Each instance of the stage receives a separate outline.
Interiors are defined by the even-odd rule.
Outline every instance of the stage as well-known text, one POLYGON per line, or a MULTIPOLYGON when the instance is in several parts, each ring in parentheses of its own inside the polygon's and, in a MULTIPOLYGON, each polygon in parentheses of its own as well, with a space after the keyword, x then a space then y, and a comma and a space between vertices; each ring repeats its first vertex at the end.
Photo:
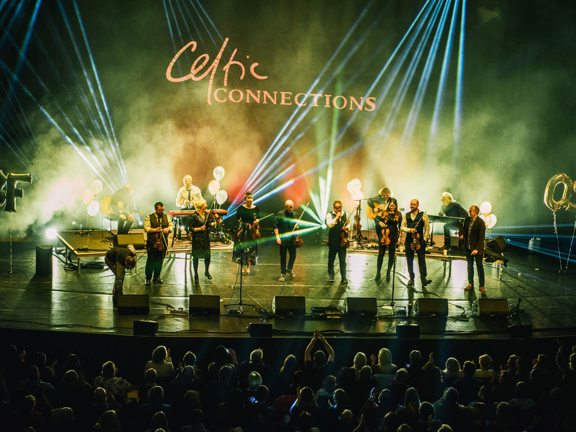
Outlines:
MULTIPOLYGON (((22 242, 13 244, 13 259, 10 267, 9 243, 1 242, 0 319, 5 330, 12 329, 132 336, 134 320, 153 320, 158 322, 158 334, 165 337, 250 337, 247 328, 250 323, 271 323, 273 335, 308 336, 316 329, 343 337, 396 337, 397 326, 419 324, 420 338, 507 338, 511 336, 560 336, 573 334, 576 327, 573 312, 576 307, 575 278, 573 274, 559 275, 554 259, 514 249, 505 251, 509 260, 507 268, 498 263, 485 263, 487 299, 493 302, 484 303, 484 313, 478 310, 478 291, 466 293, 466 262, 459 256, 427 258, 428 275, 432 282, 425 291, 417 281, 414 289, 407 287, 408 279, 404 256, 397 257, 394 279, 375 283, 376 250, 350 248, 347 257, 348 285, 341 285, 338 275, 334 284, 328 283, 326 270, 327 248, 320 240, 309 239, 299 250, 294 270, 297 277, 284 283, 279 282, 278 248, 270 242, 260 245, 259 262, 250 275, 242 276, 242 307, 236 306, 240 301, 240 276, 232 260, 230 248, 212 251, 211 280, 204 278, 203 262, 200 262, 200 285, 194 285, 188 255, 183 251, 172 253, 165 259, 162 285, 144 286, 145 253, 140 253, 136 269, 127 273, 124 285, 125 295, 148 294, 150 311, 148 315, 124 315, 113 309, 111 293, 114 277, 104 265, 102 256, 83 256, 79 268, 60 256, 62 248, 56 249, 50 264, 51 275, 36 275, 36 243, 22 242), (219 315, 188 314, 190 295, 215 295, 220 297, 219 315), (296 298, 305 302, 305 314, 296 316, 274 315, 272 305, 274 297, 296 298), (364 314, 353 314, 346 310, 350 303, 359 307, 364 314), (371 301, 358 299, 375 299, 376 306, 374 314, 370 307, 371 301), (447 316, 441 310, 447 303, 447 316), (452 271, 445 271, 448 262, 452 271)), ((387 263, 387 256, 383 268, 384 276, 387 263)))

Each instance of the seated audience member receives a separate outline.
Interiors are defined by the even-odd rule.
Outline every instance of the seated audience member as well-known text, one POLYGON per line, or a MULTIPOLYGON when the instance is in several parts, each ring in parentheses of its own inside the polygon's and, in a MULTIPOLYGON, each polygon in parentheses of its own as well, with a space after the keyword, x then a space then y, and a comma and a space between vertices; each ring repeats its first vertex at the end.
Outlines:
POLYGON ((151 368, 157 371, 157 381, 162 385, 168 384, 175 374, 175 370, 173 364, 169 351, 164 345, 159 345, 153 350, 151 359, 146 362, 144 370, 151 368))

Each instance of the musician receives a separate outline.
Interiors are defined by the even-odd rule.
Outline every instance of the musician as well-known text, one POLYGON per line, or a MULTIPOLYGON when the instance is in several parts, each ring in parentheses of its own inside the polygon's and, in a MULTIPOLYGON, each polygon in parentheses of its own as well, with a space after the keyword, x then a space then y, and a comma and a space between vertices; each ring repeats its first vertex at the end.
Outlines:
POLYGON ((250 274, 250 266, 256 264, 258 253, 258 246, 257 241, 260 237, 259 216, 259 208, 253 204, 253 197, 251 192, 246 192, 244 204, 237 209, 236 216, 238 224, 236 235, 235 249, 233 254, 235 261, 241 263, 242 267, 242 273, 246 274, 250 274))
POLYGON ((429 219, 426 213, 419 210, 419 201, 413 198, 410 202, 410 212, 407 212, 401 224, 401 230, 407 234, 405 244, 407 264, 410 277, 408 284, 409 287, 413 287, 415 274, 413 267, 414 255, 416 254, 418 258, 418 267, 423 288, 432 282, 427 277, 427 272, 425 256, 425 239, 428 235, 430 230, 429 219))
POLYGON ((474 263, 476 263, 478 274, 480 295, 485 296, 486 292, 484 287, 485 283, 485 278, 483 266, 484 246, 486 226, 484 221, 478 216, 480 208, 476 205, 472 205, 469 210, 469 216, 465 219, 463 227, 460 233, 460 237, 464 242, 467 262, 468 284, 465 289, 467 291, 474 290, 474 263))
POLYGON ((117 234, 128 234, 131 227, 135 220, 134 216, 132 214, 133 190, 130 184, 127 184, 119 189, 112 195, 110 203, 110 208, 112 212, 108 219, 115 220, 118 222, 117 234))
POLYGON ((168 234, 173 229, 173 225, 169 216, 164 213, 165 207, 162 202, 156 202, 154 205, 155 212, 147 216, 144 222, 144 230, 147 234, 147 240, 146 244, 147 254, 147 260, 145 270, 145 284, 150 285, 152 277, 154 283, 159 284, 163 282, 160 276, 163 264, 163 260, 167 252, 168 240, 168 234))
POLYGON ((346 271, 346 252, 349 242, 348 238, 350 229, 350 222, 348 216, 344 210, 341 201, 335 200, 333 203, 333 209, 326 215, 326 224, 329 230, 328 237, 328 245, 329 249, 328 258, 328 268, 329 282, 334 282, 335 277, 334 264, 336 256, 338 256, 341 281, 342 286, 347 284, 346 271))
POLYGON ((299 228, 297 222, 294 217, 294 202, 291 200, 286 200, 284 209, 276 214, 274 226, 274 233, 276 237, 276 244, 279 245, 281 272, 279 279, 280 282, 285 282, 287 277, 291 279, 295 277, 293 270, 294 263, 296 258, 296 247, 294 244, 294 236, 293 232, 299 228), (287 256, 289 253, 288 265, 286 265, 287 256))
POLYGON ((123 294, 123 283, 126 269, 131 269, 135 267, 136 261, 136 255, 132 245, 127 246, 129 247, 115 247, 107 252, 105 256, 105 263, 115 276, 113 291, 113 307, 117 307, 118 296, 123 294))
POLYGON ((388 208, 381 217, 379 216, 375 219, 380 227, 381 235, 379 241, 379 251, 377 261, 377 271, 375 281, 378 282, 381 280, 381 269, 387 248, 389 251, 386 281, 390 281, 390 274, 393 268, 394 264, 396 248, 399 237, 402 220, 402 216, 395 201, 391 201, 388 206, 388 208), (386 244, 388 240, 390 244, 386 244))
POLYGON ((394 202, 398 208, 397 200, 391 197, 391 192, 389 188, 383 186, 379 191, 378 195, 374 197, 368 199, 366 211, 368 218, 375 220, 375 228, 379 243, 380 242, 381 236, 381 231, 382 227, 379 222, 380 222, 380 218, 384 211, 388 209, 390 203, 394 202))
POLYGON ((191 251, 194 271, 194 280, 197 285, 199 281, 198 267, 200 259, 204 259, 205 267, 205 277, 211 281, 212 277, 209 272, 209 268, 211 259, 210 244, 210 230, 216 227, 218 223, 222 223, 221 218, 217 217, 212 213, 208 212, 206 200, 202 199, 194 202, 196 212, 191 217, 192 241, 192 247, 191 251))
MULTIPOLYGON (((178 190, 176 198, 176 206, 182 210, 193 210, 195 202, 202 199, 201 190, 196 186, 192 184, 192 175, 185 175, 182 180, 183 186, 178 190)), ((190 238, 190 224, 191 220, 189 216, 182 216, 180 220, 186 231, 187 237, 190 238)), ((177 235, 180 235, 179 231, 177 235)))
POLYGON ((450 234, 452 230, 460 231, 462 226, 462 222, 468 215, 465 209, 456 201, 451 193, 447 192, 443 192, 440 199, 442 206, 439 215, 442 216, 446 216, 456 218, 461 218, 461 220, 455 220, 452 222, 448 222, 444 224, 444 249, 450 249, 450 240, 451 236, 450 234))

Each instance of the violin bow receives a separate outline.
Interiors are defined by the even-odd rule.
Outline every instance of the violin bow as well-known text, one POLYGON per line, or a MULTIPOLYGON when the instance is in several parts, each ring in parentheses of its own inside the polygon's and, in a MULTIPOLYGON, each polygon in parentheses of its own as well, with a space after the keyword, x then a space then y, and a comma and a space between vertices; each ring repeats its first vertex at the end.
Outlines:
POLYGON ((308 202, 302 211, 302 212, 300 216, 296 222, 292 231, 293 232, 298 224, 302 218, 310 203, 311 202, 308 202))

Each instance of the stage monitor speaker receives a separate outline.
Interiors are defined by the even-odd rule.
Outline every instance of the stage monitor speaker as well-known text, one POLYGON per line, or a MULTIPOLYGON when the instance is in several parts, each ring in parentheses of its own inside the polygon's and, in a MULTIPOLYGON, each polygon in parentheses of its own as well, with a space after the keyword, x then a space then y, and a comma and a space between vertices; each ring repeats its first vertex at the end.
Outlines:
POLYGON ((220 315, 220 296, 216 295, 189 295, 189 314, 205 314, 220 315))
POLYGON ((121 247, 125 247, 129 245, 133 245, 135 249, 139 250, 145 248, 145 241, 143 233, 130 233, 128 234, 118 234, 116 238, 117 246, 121 247))
POLYGON ((510 337, 515 338, 530 338, 532 334, 532 324, 510 324, 508 327, 508 332, 510 337))
POLYGON ((502 254, 506 249, 507 245, 505 240, 502 236, 498 236, 493 239, 489 241, 488 240, 487 246, 490 250, 498 254, 502 254))
POLYGON ((421 316, 425 316, 448 317, 448 303, 447 299, 439 298, 418 298, 416 302, 415 309, 416 315, 421 316))
POLYGON ((248 326, 248 331, 251 337, 272 337, 272 324, 266 323, 250 323, 248 326))
POLYGON ((36 247, 36 276, 46 276, 52 274, 52 255, 53 249, 52 245, 40 245, 36 247))
POLYGON ((377 299, 372 297, 368 298, 354 297, 347 297, 346 302, 346 310, 348 315, 354 315, 375 316, 377 313, 377 299))
POLYGON ((133 335, 151 336, 155 336, 158 330, 158 322, 151 320, 135 320, 133 323, 133 335))
POLYGON ((305 301, 305 297, 301 296, 274 296, 272 306, 273 313, 276 315, 292 315, 296 316, 305 315, 306 311, 305 301))
POLYGON ((481 317, 503 317, 508 315, 509 309, 508 302, 506 298, 478 298, 478 315, 481 317))
POLYGON ((415 339, 419 338, 420 334, 420 326, 417 324, 398 324, 396 327, 396 336, 399 338, 407 339, 407 338, 411 339, 415 339))
POLYGON ((117 304, 118 313, 122 315, 149 315, 149 296, 144 294, 145 295, 120 295, 118 298, 118 306, 117 304))

